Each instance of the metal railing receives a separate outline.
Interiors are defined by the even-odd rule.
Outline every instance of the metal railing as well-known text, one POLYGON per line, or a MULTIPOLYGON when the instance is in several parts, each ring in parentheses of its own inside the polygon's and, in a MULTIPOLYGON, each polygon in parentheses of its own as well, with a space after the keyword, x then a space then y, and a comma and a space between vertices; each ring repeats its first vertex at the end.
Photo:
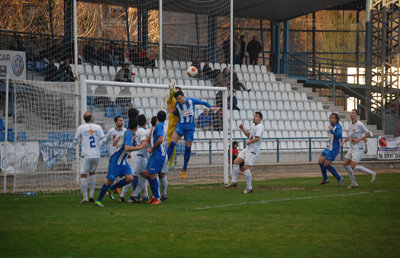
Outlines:
MULTIPOLYGON (((341 91, 337 91, 337 87, 344 89, 348 92, 354 97, 367 103, 367 105, 364 105, 358 102, 358 106, 364 109, 368 114, 370 118, 374 117, 382 121, 382 130, 386 131, 385 130, 385 121, 386 123, 385 113, 393 117, 398 120, 400 120, 400 116, 397 115, 386 108, 380 105, 378 109, 382 114, 372 111, 370 107, 371 105, 371 99, 359 93, 350 87, 349 84, 341 82, 334 78, 334 74, 332 74, 322 71, 316 67, 315 67, 295 56, 290 53, 286 54, 300 65, 304 67, 303 70, 305 70, 307 75, 311 71, 314 75, 310 78, 316 78, 316 80, 323 80, 317 78, 322 78, 327 81, 331 82, 333 84, 324 84, 333 91, 334 96, 338 95, 347 99, 350 95, 344 93, 341 91)), ((294 74, 292 76, 289 72, 289 76, 299 77, 294 74)))

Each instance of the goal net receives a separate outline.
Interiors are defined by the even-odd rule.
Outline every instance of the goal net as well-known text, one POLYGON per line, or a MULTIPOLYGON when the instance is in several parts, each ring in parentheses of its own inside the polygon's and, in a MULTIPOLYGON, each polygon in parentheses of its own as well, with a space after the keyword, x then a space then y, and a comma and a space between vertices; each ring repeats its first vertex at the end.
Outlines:
POLYGON ((77 150, 73 143, 74 134, 78 124, 79 108, 78 84, 73 83, 12 80, 14 92, 14 129, 8 143, 9 149, 5 165, 4 156, 2 167, 13 176, 13 181, 8 182, 13 185, 13 191, 46 191, 75 189, 77 180, 77 150))
MULTIPOLYGON (((88 110, 93 114, 94 122, 100 125, 103 129, 105 134, 114 127, 114 117, 121 116, 125 119, 125 128, 128 123, 127 113, 130 107, 136 108, 140 114, 145 114, 149 127, 151 118, 160 110, 168 112, 166 102, 170 91, 168 85, 150 83, 146 84, 105 81, 83 81, 79 83, 49 82, 43 82, 19 80, 13 80, 15 106, 14 141, 7 143, 15 149, 7 158, 7 173, 13 176, 9 183, 15 192, 30 191, 57 191, 78 189, 79 173, 82 162, 79 157, 80 149, 72 143, 77 125, 83 123, 82 114, 88 110)), ((167 173, 170 184, 195 183, 222 183, 227 181, 227 119, 226 99, 218 111, 210 114, 213 124, 210 128, 196 128, 187 178, 182 181, 180 171, 183 165, 184 140, 179 141, 176 147, 176 156, 173 164, 174 168, 167 173)), ((195 86, 175 85, 181 87, 186 97, 193 97, 206 101, 215 106, 218 93, 226 98, 226 88, 212 87, 207 87, 200 81, 201 86, 195 86)), ((106 143, 101 150, 101 157, 97 171, 97 181, 99 187, 104 180, 107 170, 111 147, 111 143, 106 143)), ((196 117, 204 112, 205 106, 196 106, 196 117)), ((166 131, 169 121, 169 115, 166 122, 166 131)))

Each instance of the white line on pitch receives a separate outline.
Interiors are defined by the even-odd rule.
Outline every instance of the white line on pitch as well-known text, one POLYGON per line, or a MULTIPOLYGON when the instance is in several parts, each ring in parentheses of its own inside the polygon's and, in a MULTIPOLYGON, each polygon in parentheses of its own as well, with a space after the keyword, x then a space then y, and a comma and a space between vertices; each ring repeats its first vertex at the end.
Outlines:
POLYGON ((340 197, 351 196, 367 194, 374 193, 378 193, 387 192, 387 190, 376 190, 378 191, 366 192, 361 192, 345 194, 328 195, 320 196, 313 196, 301 197, 287 198, 275 199, 267 200, 255 201, 247 202, 233 203, 214 206, 208 206, 193 208, 196 210, 214 209, 227 207, 238 206, 256 204, 266 204, 274 202, 290 201, 301 200, 315 199, 319 198, 336 197, 340 197))

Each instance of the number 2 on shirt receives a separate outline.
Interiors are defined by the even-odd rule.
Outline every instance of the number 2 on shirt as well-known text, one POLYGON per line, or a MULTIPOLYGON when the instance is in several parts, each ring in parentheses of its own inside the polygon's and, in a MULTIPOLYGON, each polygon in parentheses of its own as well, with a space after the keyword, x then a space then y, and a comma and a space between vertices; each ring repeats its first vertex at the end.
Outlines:
POLYGON ((95 137, 93 136, 91 136, 89 137, 90 141, 90 147, 92 148, 96 148, 95 141, 95 137))

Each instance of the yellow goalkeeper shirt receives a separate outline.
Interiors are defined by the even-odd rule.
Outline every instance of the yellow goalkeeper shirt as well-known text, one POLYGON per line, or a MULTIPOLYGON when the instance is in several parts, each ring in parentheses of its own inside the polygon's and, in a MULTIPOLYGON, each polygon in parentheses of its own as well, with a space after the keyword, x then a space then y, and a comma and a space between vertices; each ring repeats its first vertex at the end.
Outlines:
MULTIPOLYGON (((167 137, 169 142, 176 127, 179 120, 179 117, 172 113, 169 113, 169 119, 167 137)), ((171 108, 175 108, 176 106, 176 100, 173 96, 176 91, 175 90, 171 90, 169 95, 166 101, 167 105, 168 112, 170 112, 171 108)))

